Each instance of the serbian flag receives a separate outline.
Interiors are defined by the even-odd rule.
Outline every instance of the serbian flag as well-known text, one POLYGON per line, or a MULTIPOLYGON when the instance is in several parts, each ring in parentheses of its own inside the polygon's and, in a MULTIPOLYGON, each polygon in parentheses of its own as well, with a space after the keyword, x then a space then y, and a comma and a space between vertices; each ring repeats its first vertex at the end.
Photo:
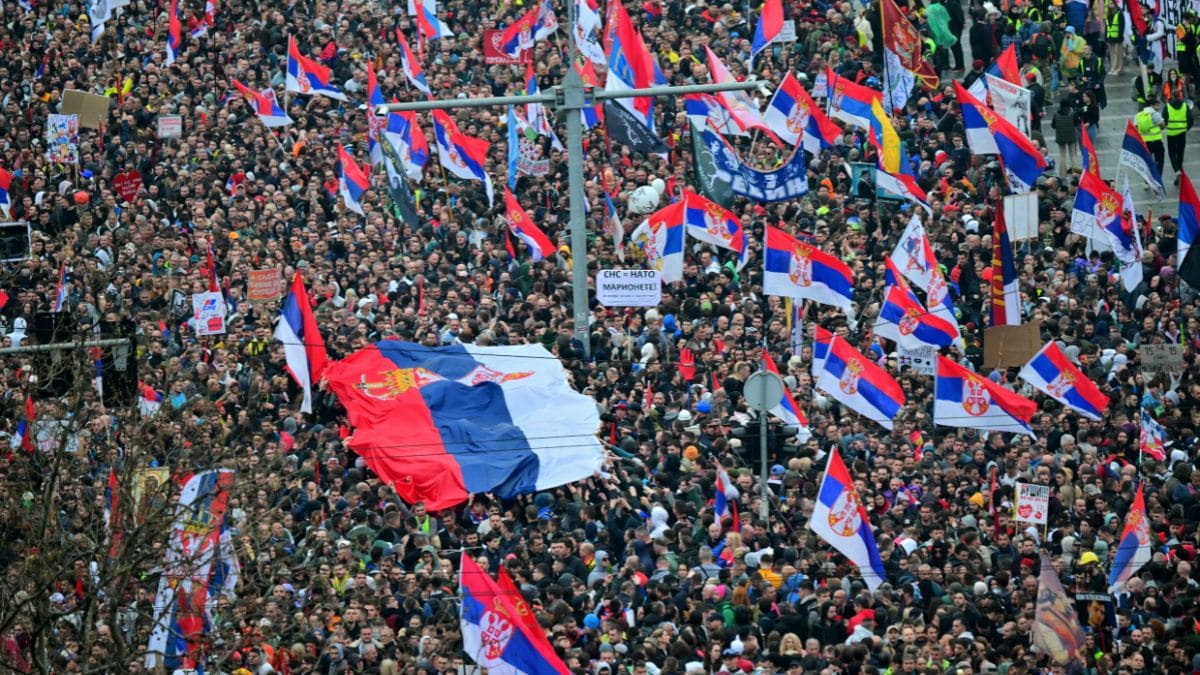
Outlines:
POLYGON ((284 110, 281 109, 273 98, 268 97, 257 91, 253 90, 234 79, 231 82, 240 95, 245 99, 264 125, 270 128, 285 126, 293 123, 284 110))
POLYGON ((163 399, 163 394, 144 382, 139 381, 138 386, 139 395, 138 402, 138 408, 140 413, 145 416, 150 416, 158 412, 161 407, 163 399))
POLYGON ((889 272, 894 268, 926 293, 926 302, 929 310, 935 315, 955 326, 956 342, 961 343, 961 337, 948 287, 934 252, 919 218, 913 216, 888 260, 889 272))
POLYGON ((893 421, 905 403, 905 395, 898 382, 884 369, 859 353, 844 339, 833 337, 816 382, 817 386, 843 405, 889 430, 893 429, 893 421))
POLYGON ((1140 452, 1151 457, 1157 461, 1165 461, 1167 456, 1165 447, 1166 429, 1152 417, 1147 410, 1142 409, 1140 418, 1139 431, 1139 440, 1140 452))
MULTIPOLYGON (((1196 260, 1189 261, 1189 253, 1200 234, 1200 200, 1188 175, 1184 172, 1181 177, 1178 217, 1178 236, 1176 261, 1182 271, 1185 266, 1189 267, 1200 261, 1196 260)), ((1184 279, 1190 283, 1194 283, 1184 275, 1184 279)))
POLYGON ((1104 232, 1115 221, 1119 222, 1123 209, 1123 196, 1108 185, 1095 174, 1090 172, 1085 172, 1081 177, 1074 201, 1070 226, 1071 231, 1089 238, 1107 242, 1107 238, 1104 232))
POLYGON ((415 18, 420 35, 429 40, 438 39, 452 35, 451 31, 447 24, 438 17, 438 9, 436 0, 418 0, 417 12, 415 18))
POLYGON ((296 383, 304 391, 301 412, 312 413, 312 386, 320 381, 328 362, 325 345, 313 313, 312 308, 301 274, 297 272, 293 277, 290 290, 283 302, 274 335, 283 345, 287 370, 296 383))
POLYGON ((905 285, 889 285, 874 328, 876 334, 896 342, 901 348, 913 350, 928 346, 943 347, 954 343, 958 335, 958 329, 956 325, 926 310, 909 287, 905 285))
POLYGON ((766 231, 765 270, 763 286, 763 292, 769 295, 811 300, 840 307, 848 314, 852 312, 854 281, 850 268, 838 258, 797 240, 778 228, 768 225, 766 231))
POLYGON ((738 270, 744 265, 749 251, 745 230, 735 214, 700 195, 688 190, 682 190, 684 209, 684 223, 687 235, 694 239, 736 252, 738 256, 738 270))
POLYGON ((1129 168, 1143 178, 1146 183, 1160 198, 1165 195, 1165 189, 1160 170, 1143 139, 1132 120, 1127 120, 1125 135, 1122 141, 1120 165, 1129 168))
POLYGON ((508 573, 504 565, 499 565, 496 581, 501 592, 512 604, 523 624, 529 628, 531 636, 540 643, 548 641, 535 615, 508 573))
POLYGON ((360 215, 365 215, 361 202, 363 194, 370 189, 369 178, 346 151, 344 147, 338 146, 339 191, 346 207, 360 215))
POLYGON ((920 34, 893 0, 881 0, 881 25, 883 33, 883 40, 887 98, 891 109, 903 109, 906 105, 914 87, 919 79, 924 88, 936 88, 939 81, 937 73, 922 55, 920 34))
POLYGON ((398 154, 407 177, 419 183, 423 177, 423 169, 429 158, 429 150, 426 139, 418 123, 416 111, 403 111, 401 112, 390 112, 387 116, 387 123, 383 130, 383 137, 398 154))
POLYGON ((1020 370, 1020 377, 1036 388, 1065 406, 1090 419, 1098 421, 1102 420, 1102 412, 1108 405, 1109 399, 1101 393, 1098 387, 1073 364, 1055 341, 1050 341, 1020 370))
POLYGON ((824 368, 824 361, 827 356, 830 345, 834 336, 831 332, 819 325, 814 325, 814 337, 812 347, 812 374, 815 378, 824 368))
POLYGON ((10 194, 12 178, 12 173, 4 169, 0 169, 0 210, 6 219, 11 217, 10 210, 11 207, 10 194))
POLYGON ((954 86, 961 109, 968 142, 973 153, 979 155, 1000 154, 1011 188, 1017 192, 1027 192, 1032 191, 1037 179, 1049 164, 1032 142, 1010 122, 1001 117, 971 94, 956 81, 954 86))
POLYGON ((238 188, 245 182, 246 178, 245 172, 236 172, 229 176, 225 185, 225 188, 231 196, 235 196, 238 188))
POLYGON ((1028 423, 1037 409, 1036 404, 945 357, 939 355, 935 390, 934 423, 943 426, 976 429, 987 432, 1008 432, 1034 436, 1028 423))
POLYGON ((494 191, 492 181, 485 169, 486 159, 490 145, 488 141, 463 134, 449 115, 443 110, 433 110, 432 114, 440 164, 448 171, 460 179, 483 181, 490 207, 494 199, 494 191))
POLYGON ((324 377, 347 411, 354 432, 347 441, 385 483, 393 485, 406 502, 424 501, 432 512, 465 502, 470 494, 493 492, 503 500, 588 478, 602 466, 603 452, 595 433, 601 423, 593 399, 573 391, 558 361, 541 345, 484 347, 468 344, 434 348, 398 340, 384 340, 328 365, 324 377), (562 452, 565 442, 572 451, 562 452))
POLYGON ((886 581, 887 573, 883 563, 873 534, 871 521, 862 497, 857 493, 854 481, 835 446, 830 455, 808 525, 810 530, 857 566, 869 590, 873 591, 886 581))
MULTIPOLYGON (((769 412, 789 425, 796 426, 802 429, 801 433, 805 432, 809 424, 806 416, 796 403, 791 393, 785 385, 784 392, 778 405, 770 409, 769 412)), ((767 350, 763 348, 762 357, 767 371, 782 376, 777 366, 767 350)))
POLYGON ((1021 302, 1019 290, 1019 282, 1014 260, 1012 247, 1007 231, 1002 206, 997 204, 993 223, 992 260, 990 287, 991 291, 991 326, 1017 325, 1021 323, 1021 302))
POLYGON ((717 475, 713 502, 714 514, 718 523, 723 524, 725 518, 729 516, 732 520, 731 532, 740 532, 740 521, 736 501, 732 501, 728 496, 724 479, 724 471, 719 471, 717 475))
MULTIPOLYGON (((737 125, 744 131, 752 128, 760 130, 779 145, 784 145, 759 112, 757 105, 745 91, 728 91, 715 94, 716 98, 726 110, 737 125)), ((707 62, 711 73, 713 82, 717 84, 733 83, 738 81, 721 61, 717 55, 706 45, 707 62)))
MULTIPOLYGON (((605 91, 624 91, 637 88, 644 88, 667 83, 640 35, 633 26, 630 17, 621 2, 610 2, 608 6, 609 16, 605 31, 607 50, 607 73, 605 84, 605 91)), ((652 97, 616 98, 618 103, 632 113, 650 129, 654 130, 652 97)))
POLYGON ((401 49, 400 54, 401 68, 407 81, 414 87, 424 93, 428 98, 432 96, 430 87, 425 77, 420 62, 413 54, 401 30, 396 27, 396 36, 401 49))
POLYGON ((34 425, 36 421, 36 413, 33 401, 31 396, 27 394, 25 405, 24 417, 17 424, 13 435, 10 442, 11 448, 20 448, 29 452, 33 452, 35 447, 34 430, 34 425))
MULTIPOLYGON (((921 207, 932 217, 934 212, 928 201, 927 193, 919 186, 913 176, 905 172, 894 173, 889 171, 884 165, 883 156, 879 155, 877 163, 876 174, 876 186, 888 192, 899 196, 921 207)), ((901 166, 901 169, 906 169, 906 166, 901 166)))
POLYGON ((341 101, 348 101, 347 97, 334 86, 331 80, 332 72, 330 68, 301 54, 294 38, 289 35, 288 42, 286 81, 286 91, 298 93, 304 95, 321 95, 341 101))
POLYGON ((732 118, 728 112, 717 98, 710 94, 685 94, 685 111, 691 121, 704 128, 710 125, 715 129, 723 134, 731 135, 748 136, 732 118))
POLYGON ((540 7, 534 7, 505 29, 499 40, 499 50, 507 56, 515 58, 520 56, 521 52, 531 47, 534 42, 533 33, 535 26, 537 26, 540 7))
POLYGON ((460 627, 465 653, 491 673, 555 673, 569 675, 569 671, 551 647, 543 634, 539 640, 537 633, 513 603, 510 595, 504 592, 465 550, 461 557, 461 568, 459 573, 461 610, 460 627))
POLYGON ((1132 503, 1124 518, 1124 528, 1117 547, 1108 579, 1109 593, 1114 595, 1124 590, 1127 583, 1141 568, 1152 560, 1151 534, 1144 501, 1143 484, 1139 484, 1132 503))
POLYGON ((781 0, 765 0, 752 40, 750 61, 751 66, 756 56, 778 38, 784 28, 784 14, 781 0))
POLYGON ((813 100, 795 76, 789 70, 783 78, 768 104, 764 118, 773 131, 782 139, 792 145, 799 145, 816 156, 822 149, 832 147, 840 138, 842 131, 813 100))
POLYGON ((826 66, 826 75, 830 94, 829 101, 830 117, 866 129, 871 129, 873 116, 872 103, 882 99, 882 93, 839 76, 826 66))
POLYGON ((368 62, 367 67, 367 134, 369 154, 369 161, 373 167, 383 163, 384 159, 384 151, 380 138, 383 126, 387 123, 386 116, 377 115, 378 109, 386 103, 378 85, 377 78, 374 67, 368 62))
MULTIPOLYGON (((532 257, 535 262, 551 257, 555 254, 555 247, 549 238, 537 227, 523 210, 518 201, 511 191, 506 188, 505 193, 506 215, 508 223, 509 233, 524 242, 528 248, 532 257)), ((510 247, 510 254, 515 258, 515 253, 510 247)))
POLYGON ((178 14, 178 0, 171 0, 169 7, 168 30, 166 48, 166 66, 174 64, 182 47, 182 26, 178 14))
MULTIPOLYGON (((594 89, 598 87, 598 79, 595 70, 591 61, 581 57, 576 60, 574 68, 584 83, 594 89)), ((587 130, 598 126, 603 113, 603 102, 599 101, 596 105, 583 108, 581 112, 584 125, 587 130)))
POLYGON ((575 9, 574 16, 574 23, 571 28, 575 41, 581 55, 591 63, 597 65, 607 65, 604 50, 599 41, 599 35, 603 29, 597 0, 572 0, 575 9))
POLYGON ((61 264, 56 286, 55 297, 53 302, 52 311, 56 313, 61 312, 67 304, 68 297, 67 274, 65 264, 61 264))
POLYGON ((664 282, 669 283, 683 280, 684 242, 684 202, 680 200, 651 214, 636 228, 630 233, 630 241, 643 253, 645 268, 657 270, 664 282))
MULTIPOLYGON (((1134 199, 1131 192, 1127 174, 1123 186, 1123 209, 1118 228, 1111 225, 1106 231, 1109 237, 1109 241, 1120 264, 1120 275, 1124 289, 1130 292, 1143 282, 1144 274, 1141 258, 1143 249, 1134 199)), ((1181 277, 1186 278, 1183 265, 1179 265, 1181 277)))
POLYGON ((1082 159, 1082 163, 1084 172, 1092 173, 1098 178, 1100 178, 1100 169, 1098 157, 1095 150, 1092 142, 1084 125, 1080 131, 1082 159))

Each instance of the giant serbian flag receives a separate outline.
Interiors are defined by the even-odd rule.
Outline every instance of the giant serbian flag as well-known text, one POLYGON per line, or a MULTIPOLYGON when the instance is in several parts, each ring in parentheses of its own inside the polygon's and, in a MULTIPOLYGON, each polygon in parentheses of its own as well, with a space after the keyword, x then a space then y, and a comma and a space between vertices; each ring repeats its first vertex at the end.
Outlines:
POLYGON ((348 442, 367 464, 407 502, 424 501, 432 511, 464 502, 470 494, 492 492, 503 498, 546 489, 589 477, 600 468, 603 453, 596 437, 600 420, 593 400, 569 388, 562 365, 540 345, 493 347, 458 345, 438 349, 391 339, 365 348, 327 367, 325 378, 348 412, 354 431, 348 442))

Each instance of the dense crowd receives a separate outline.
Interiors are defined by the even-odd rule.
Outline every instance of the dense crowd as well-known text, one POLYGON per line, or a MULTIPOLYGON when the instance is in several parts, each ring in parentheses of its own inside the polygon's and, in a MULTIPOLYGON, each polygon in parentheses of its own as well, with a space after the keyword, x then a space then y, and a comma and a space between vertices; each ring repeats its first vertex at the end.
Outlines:
MULTIPOLYGON (((103 529, 103 490, 110 467, 238 468, 229 514, 242 567, 236 595, 218 599, 205 648, 208 673, 471 673, 459 632, 456 571, 462 549, 488 569, 507 568, 565 665, 578 673, 1035 673, 1049 664, 1030 648, 1041 551, 1049 555, 1069 594, 1101 594, 1137 484, 1145 488, 1154 560, 1096 615, 1082 614, 1088 641, 1071 673, 1180 673, 1198 670, 1200 471, 1200 325, 1195 290, 1180 282, 1172 212, 1144 225, 1144 284, 1126 293, 1111 252, 1095 253, 1069 226, 1079 154, 1065 155, 1037 182, 1039 238, 1016 243, 1022 310, 1112 399, 1101 422, 1081 418, 1003 370, 991 379, 1039 402, 1033 437, 933 425, 931 378, 899 364, 893 346, 871 334, 888 256, 915 209, 852 192, 852 162, 874 162, 862 132, 809 159, 810 195, 779 204, 735 203, 750 240, 750 263, 737 270, 733 252, 688 247, 684 282, 668 285, 655 309, 589 308, 590 359, 573 336, 569 259, 586 255, 591 271, 618 265, 604 217, 607 190, 630 231, 641 219, 626 206, 634 189, 657 184, 665 204, 674 188, 694 186, 692 147, 681 100, 658 101, 658 130, 673 151, 644 157, 587 132, 588 251, 569 250, 565 156, 542 139, 550 171, 518 178, 516 194, 537 225, 562 247, 557 257, 534 263, 521 243, 509 258, 501 199, 491 209, 480 183, 448 178, 432 158, 414 192, 419 225, 403 222, 377 176, 362 217, 343 207, 337 189, 337 146, 367 162, 366 72, 373 68, 387 98, 415 99, 402 74, 394 28, 417 40, 404 3, 312 0, 275 5, 227 0, 201 38, 188 35, 205 14, 199 2, 178 3, 185 37, 176 63, 165 65, 168 3, 137 0, 118 11, 95 43, 80 2, 5 3, 0 23, 1 167, 12 172, 10 217, 32 225, 32 256, 0 270, 3 347, 33 343, 34 314, 52 309, 61 268, 68 268, 65 310, 83 327, 128 319, 138 334, 138 379, 164 397, 145 434, 135 437, 125 413, 89 399, 92 425, 52 453, 11 450, 4 462, 3 566, 12 583, 44 535, 23 512, 49 492, 65 496, 50 536, 70 551, 103 529), (610 445, 605 471, 583 482, 508 501, 481 493, 459 508, 434 513, 397 499, 346 446, 347 420, 334 395, 319 391, 313 415, 299 413, 300 392, 284 370, 283 347, 271 339, 278 303, 246 300, 249 273, 270 267, 304 278, 331 359, 387 338, 437 344, 542 344, 560 358, 577 389, 595 398, 610 445), (808 240, 852 264, 857 319, 827 305, 804 303, 798 339, 781 299, 761 294, 763 232, 769 223, 808 240), (844 337, 899 378, 908 399, 891 432, 858 417, 813 387, 811 333, 816 324, 844 337), (888 579, 877 591, 806 527, 829 452, 841 452, 867 506, 888 579), (808 417, 810 435, 773 423, 768 518, 760 519, 756 420, 742 392, 764 343, 808 417), (78 166, 48 162, 44 126, 68 89, 107 95, 112 102, 99 130, 81 130, 78 166), (202 338, 172 310, 172 291, 205 291, 209 243, 230 313, 226 335, 202 338), (328 66, 350 102, 283 94, 287 37, 328 66), (1051 487, 1049 523, 1043 530, 1009 516, 1017 481, 1051 487), (269 131, 229 83, 274 89, 295 124, 269 131), (1169 430, 1168 458, 1158 462, 1139 453, 1138 420, 1147 410, 1169 430), (1182 342, 1186 363, 1173 373, 1142 369, 1140 347, 1182 342), (741 529, 715 519, 711 502, 722 471, 736 487, 741 529), (144 181, 131 204, 114 192, 113 177, 135 169, 144 181), (180 114, 182 137, 158 139, 156 118, 180 114), (678 365, 683 348, 695 354, 697 377, 687 382, 678 365)), ((1052 153, 1040 131, 1043 106, 1076 115, 1054 141, 1067 146, 1103 84, 1087 64, 1103 46, 1104 4, 964 6, 952 1, 904 6, 943 76, 942 89, 915 94, 894 119, 935 211, 925 225, 953 293, 965 345, 945 352, 982 372, 995 204, 1008 188, 999 165, 968 150, 950 80, 973 80, 1010 44, 1018 44, 1035 99, 1034 139, 1048 158, 1052 153)), ((5 670, 138 672, 142 667, 159 567, 147 556, 129 593, 114 598, 79 569, 29 593, 49 599, 62 618, 48 627, 49 663, 32 652, 34 626, 19 618, 1 627, 5 670)), ((826 64, 848 78, 877 87, 881 71, 879 6, 789 0, 797 40, 773 45, 753 62, 766 96, 789 70, 812 81, 826 64)), ((648 2, 627 7, 671 84, 707 83, 706 44, 743 78, 754 24, 743 6, 648 2)), ((442 0, 438 10, 455 35, 424 44, 422 63, 436 97, 463 98, 523 92, 525 67, 484 63, 482 32, 512 23, 530 4, 442 0)), ((38 424, 68 419, 62 403, 40 396, 31 355, 4 355, 1 430, 16 435, 28 394, 38 406, 38 424)), ((492 142, 487 169, 498 187, 506 181, 504 110, 477 108, 452 112, 463 132, 492 142)), ((532 63, 543 89, 559 81, 570 63, 562 30, 533 47, 532 63)), ((752 160, 769 167, 787 152, 761 139, 752 160)), ((106 548, 92 546, 80 566, 99 564, 106 548)))

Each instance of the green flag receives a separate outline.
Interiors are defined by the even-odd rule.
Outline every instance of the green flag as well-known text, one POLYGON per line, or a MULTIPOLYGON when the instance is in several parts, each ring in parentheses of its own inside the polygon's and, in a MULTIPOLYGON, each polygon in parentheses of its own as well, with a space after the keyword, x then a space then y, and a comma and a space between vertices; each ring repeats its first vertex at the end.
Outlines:
POLYGON ((731 207, 735 196, 729 184, 718 176, 715 160, 710 149, 706 146, 703 140, 703 129, 697 123, 691 122, 691 131, 695 170, 701 193, 709 199, 726 208, 731 207))

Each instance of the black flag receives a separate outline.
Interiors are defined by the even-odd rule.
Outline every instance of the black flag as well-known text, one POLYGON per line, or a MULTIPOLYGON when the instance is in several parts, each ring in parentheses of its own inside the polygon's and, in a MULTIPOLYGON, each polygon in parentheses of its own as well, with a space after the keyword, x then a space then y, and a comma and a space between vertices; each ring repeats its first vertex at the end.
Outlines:
POLYGON ((660 154, 669 152, 669 148, 663 140, 657 136, 634 115, 622 106, 611 101, 606 101, 604 105, 605 123, 608 134, 612 140, 631 149, 636 152, 647 154, 660 154))

